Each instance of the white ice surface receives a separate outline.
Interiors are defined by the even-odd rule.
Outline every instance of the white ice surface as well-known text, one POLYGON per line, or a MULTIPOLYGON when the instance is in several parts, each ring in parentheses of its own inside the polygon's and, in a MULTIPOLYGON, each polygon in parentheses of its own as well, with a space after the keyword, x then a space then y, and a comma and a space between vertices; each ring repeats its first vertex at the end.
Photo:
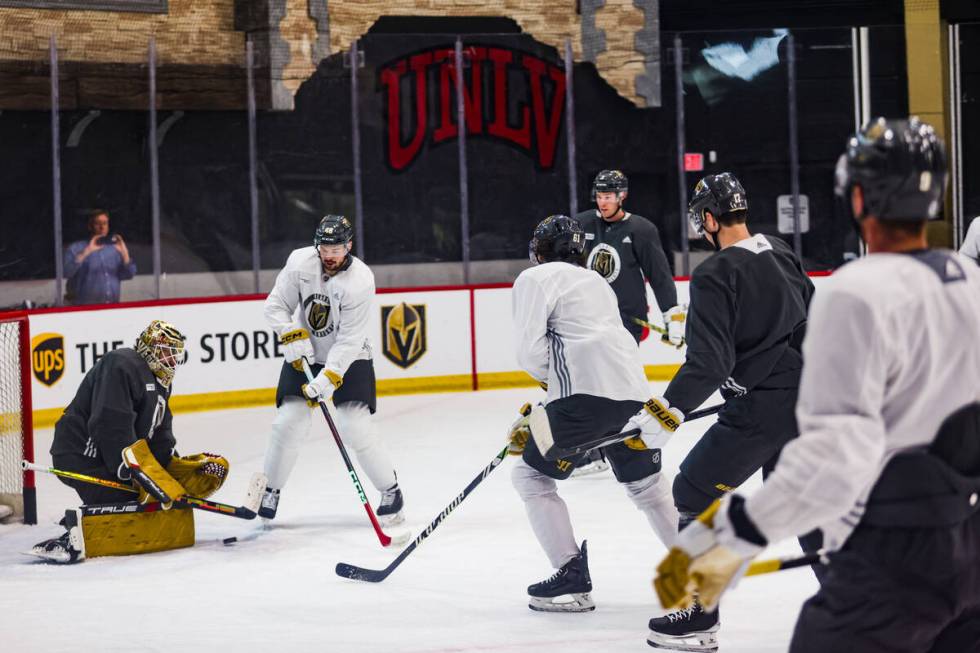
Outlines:
MULTIPOLYGON (((371 568, 384 568, 399 552, 380 548, 333 442, 318 414, 313 417, 317 425, 284 492, 273 529, 253 540, 224 547, 221 538, 250 533, 259 523, 196 512, 198 543, 194 548, 149 555, 93 559, 74 566, 47 565, 21 553, 38 541, 61 533, 55 523, 78 496, 51 476, 38 474, 39 526, 0 525, 0 652, 195 651, 284 653, 288 651, 436 653, 462 652, 593 653, 652 650, 645 643, 647 619, 661 613, 649 581, 665 550, 610 473, 567 480, 558 486, 570 509, 577 538, 588 539, 596 612, 580 614, 543 614, 527 609, 526 586, 553 573, 535 540, 509 478, 512 461, 507 459, 385 582, 374 584, 341 579, 333 571, 338 560, 371 568)), ((424 528, 500 450, 507 427, 521 404, 543 393, 526 389, 381 398, 377 415, 405 494, 408 525, 414 534, 424 528)), ((812 573, 805 569, 746 579, 722 602, 722 653, 760 653, 786 651, 800 604, 817 589, 812 573)), ((230 478, 215 500, 241 504, 249 475, 261 469, 272 407, 177 415, 174 426, 181 452, 212 451, 226 455, 233 464, 230 478)), ((714 418, 686 424, 664 451, 665 471, 672 478, 683 455, 714 418)), ((51 429, 37 432, 36 457, 47 464, 51 429)), ((797 543, 790 540, 770 549, 765 555, 798 555, 797 543)), ((758 475, 745 486, 757 488, 758 475)))

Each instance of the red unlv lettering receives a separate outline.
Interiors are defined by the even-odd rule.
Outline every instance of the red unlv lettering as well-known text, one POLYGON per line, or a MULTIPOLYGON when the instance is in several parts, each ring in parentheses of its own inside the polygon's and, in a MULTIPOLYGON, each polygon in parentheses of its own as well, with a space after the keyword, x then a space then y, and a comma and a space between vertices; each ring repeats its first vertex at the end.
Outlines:
MULTIPOLYGON (((565 75, 562 69, 536 56, 501 47, 471 46, 463 51, 468 64, 464 72, 463 91, 467 133, 471 135, 486 135, 515 145, 535 159, 540 168, 548 169, 554 166, 560 126, 565 105, 565 75), (547 96, 550 84, 550 102, 547 96)), ((455 54, 453 48, 438 48, 408 56, 385 65, 380 69, 380 82, 385 91, 385 115, 387 126, 387 157, 389 165, 396 171, 405 170, 420 154, 428 133, 433 144, 445 142, 458 137, 454 103, 456 88, 455 54)))

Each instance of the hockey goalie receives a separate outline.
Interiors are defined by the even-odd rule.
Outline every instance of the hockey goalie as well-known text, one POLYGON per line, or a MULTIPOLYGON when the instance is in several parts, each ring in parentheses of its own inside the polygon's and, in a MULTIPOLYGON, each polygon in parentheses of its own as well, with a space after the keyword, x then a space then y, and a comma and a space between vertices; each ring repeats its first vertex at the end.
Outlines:
POLYGON ((193 546, 195 538, 193 511, 175 503, 184 495, 204 499, 219 489, 227 476, 230 463, 223 457, 206 453, 183 457, 176 455, 169 398, 176 369, 184 360, 185 336, 169 323, 154 319, 138 337, 133 348, 121 348, 106 354, 89 370, 56 426, 51 451, 53 467, 93 478, 90 482, 69 478, 60 479, 76 491, 84 505, 67 511, 62 523, 66 531, 59 537, 40 542, 29 553, 51 563, 77 563, 88 557, 145 553, 193 546), (127 484, 139 493, 96 484, 100 478, 112 485, 127 484))

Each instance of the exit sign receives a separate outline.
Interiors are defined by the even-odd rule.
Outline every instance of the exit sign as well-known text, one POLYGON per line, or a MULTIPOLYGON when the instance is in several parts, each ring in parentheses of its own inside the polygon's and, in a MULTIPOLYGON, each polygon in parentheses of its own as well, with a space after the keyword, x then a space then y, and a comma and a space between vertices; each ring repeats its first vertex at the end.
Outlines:
POLYGON ((684 153, 684 170, 687 172, 698 172, 704 170, 704 157, 703 153, 684 153))

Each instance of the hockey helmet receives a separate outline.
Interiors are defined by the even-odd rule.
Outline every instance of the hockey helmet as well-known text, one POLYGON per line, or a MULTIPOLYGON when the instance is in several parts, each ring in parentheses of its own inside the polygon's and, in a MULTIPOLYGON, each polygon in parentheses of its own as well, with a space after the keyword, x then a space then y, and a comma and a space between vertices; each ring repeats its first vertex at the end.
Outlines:
POLYGON ((695 232, 703 235, 704 231, 705 213, 710 212, 716 219, 726 214, 738 211, 748 211, 746 192, 736 177, 731 172, 724 172, 719 174, 706 176, 698 182, 688 206, 688 219, 695 232))
POLYGON ((169 388, 176 371, 177 366, 185 362, 185 347, 186 337, 175 327, 170 323, 159 320, 153 320, 138 337, 135 344, 135 350, 146 362, 150 369, 164 387, 169 388))
POLYGON ((585 235, 580 223, 567 215, 555 214, 547 217, 536 226, 529 244, 529 253, 532 263, 559 261, 581 264, 584 257, 585 247, 585 235))
POLYGON ((839 158, 835 174, 835 193, 841 200, 841 206, 847 214, 859 219, 869 215, 885 219, 917 221, 938 218, 946 186, 947 172, 946 154, 942 140, 930 125, 913 116, 907 120, 890 120, 880 117, 869 122, 848 140, 845 153, 839 158), (853 216, 850 202, 851 190, 855 185, 861 187, 864 204, 864 216, 853 216))
POLYGON ((591 197, 593 203, 596 199, 596 194, 600 192, 628 192, 628 180, 625 174, 618 170, 602 170, 596 176, 593 183, 591 197))
POLYGON ((315 232, 314 241, 314 246, 327 245, 339 245, 351 242, 354 233, 352 223, 344 216, 340 215, 328 214, 323 217, 319 223, 315 232))

